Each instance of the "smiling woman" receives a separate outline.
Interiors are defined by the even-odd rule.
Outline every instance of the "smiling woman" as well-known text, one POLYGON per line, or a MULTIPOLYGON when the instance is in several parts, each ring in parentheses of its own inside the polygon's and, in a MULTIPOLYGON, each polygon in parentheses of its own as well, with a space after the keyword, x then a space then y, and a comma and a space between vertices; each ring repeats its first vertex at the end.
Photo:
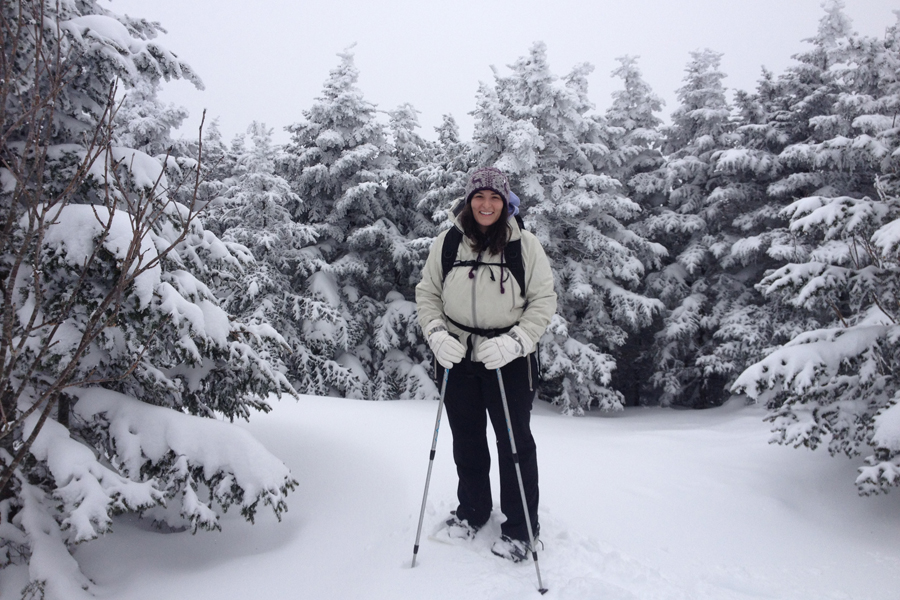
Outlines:
POLYGON ((480 230, 484 232, 492 225, 498 221, 505 204, 503 199, 498 193, 491 190, 480 190, 474 194, 470 202, 470 208, 480 230))
POLYGON ((490 459, 486 430, 488 414, 498 443, 501 509, 506 518, 501 527, 501 537, 492 546, 493 553, 517 563, 527 557, 538 534, 538 468, 535 442, 530 429, 530 414, 535 396, 537 369, 535 349, 557 307, 549 261, 535 235, 520 229, 509 208, 510 190, 506 175, 494 167, 477 169, 468 178, 465 198, 460 198, 451 212, 460 216, 451 219, 465 241, 458 244, 453 265, 445 277, 441 261, 448 230, 439 235, 433 245, 416 291, 419 320, 437 362, 448 371, 444 398, 453 439, 453 452, 459 478, 458 507, 448 518, 440 535, 451 539, 470 538, 489 521, 493 505, 490 482, 490 459), (525 264, 524 290, 512 276, 505 256, 514 243, 525 264))
POLYGON ((501 219, 502 215, 512 216, 513 212, 509 208, 510 191, 506 176, 496 169, 487 168, 478 170, 470 177, 467 188, 467 201, 459 205, 459 223, 464 234, 471 241, 474 252, 480 254, 486 250, 501 256, 506 245, 511 239, 507 219, 501 219))

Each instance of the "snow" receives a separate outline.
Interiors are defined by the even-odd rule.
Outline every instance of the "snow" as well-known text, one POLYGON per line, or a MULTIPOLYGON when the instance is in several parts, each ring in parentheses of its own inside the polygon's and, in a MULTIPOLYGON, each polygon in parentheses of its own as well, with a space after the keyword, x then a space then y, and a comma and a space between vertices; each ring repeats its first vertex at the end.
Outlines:
MULTIPOLYGON (((48 598, 63 597, 69 600, 90 600, 91 596, 87 591, 89 582, 80 570, 76 561, 67 551, 58 527, 42 503, 44 496, 39 489, 23 481, 22 488, 23 509, 18 517, 23 528, 32 539, 33 546, 30 561, 32 572, 36 578, 48 581, 43 590, 48 598)), ((16 590, 23 586, 19 585, 16 590)))
POLYGON ((900 244, 900 219, 896 219, 885 224, 874 233, 871 239, 873 244, 877 247, 881 249, 883 256, 888 257, 900 244))
POLYGON ((358 357, 348 352, 344 352, 339 355, 334 362, 348 370, 356 377, 363 381, 368 381, 368 375, 363 365, 358 357))
MULTIPOLYGON (((64 249, 66 262, 74 267, 80 267, 94 253, 95 241, 101 234, 107 234, 102 245, 118 259, 126 260, 135 237, 134 224, 130 215, 124 211, 116 211, 112 213, 105 206, 83 205, 67 205, 50 209, 50 216, 53 220, 45 229, 44 244, 51 248, 64 249)), ((158 257, 148 235, 140 239, 139 257, 131 266, 131 273, 138 269, 147 268, 144 272, 136 276, 133 282, 136 295, 139 299, 141 308, 146 307, 152 299, 153 293, 160 280, 161 268, 158 264, 149 268, 145 266, 158 257)), ((25 225, 28 216, 22 218, 25 225)))
POLYGON ((83 40, 83 36, 87 36, 116 47, 121 51, 139 51, 143 43, 132 36, 121 22, 114 18, 102 15, 92 14, 77 17, 60 23, 61 28, 68 31, 78 39, 83 40))
POLYGON ((812 196, 797 201, 781 210, 781 215, 792 218, 791 232, 809 232, 816 228, 823 228, 826 239, 833 239, 850 234, 857 234, 874 222, 881 222, 891 209, 886 202, 875 202, 867 197, 860 200, 845 196, 834 198, 812 196))
POLYGON ((248 432, 234 429, 229 423, 185 414, 163 407, 153 406, 113 391, 96 388, 70 390, 79 400, 74 407, 75 414, 86 421, 102 416, 110 422, 109 430, 118 460, 129 475, 135 477, 146 467, 146 461, 159 462, 172 452, 184 465, 183 472, 190 466, 203 466, 205 478, 213 479, 218 472, 226 474, 225 481, 214 492, 217 497, 226 496, 232 479, 243 491, 242 508, 252 507, 262 495, 266 505, 282 501, 279 489, 289 478, 288 470, 282 462, 272 455, 248 432))
POLYGON ((111 159, 115 164, 122 163, 127 167, 133 179, 134 185, 138 190, 148 190, 159 194, 168 188, 168 183, 164 173, 162 161, 137 150, 121 147, 111 147, 111 159))
MULTIPOLYGON (((896 542, 900 514, 895 495, 860 498, 853 484, 856 461, 769 444, 763 408, 733 401, 721 408, 695 412, 653 408, 568 418, 539 401, 532 415, 541 468, 541 573, 550 598, 577 600, 895 600, 900 579, 900 550, 896 542)), ((252 527, 232 512, 222 518, 222 532, 160 534, 132 517, 115 517, 113 533, 78 548, 75 553, 98 598, 124 600, 171 598, 217 599, 367 598, 459 600, 538 598, 533 563, 513 565, 491 555, 488 547, 499 528, 495 517, 468 548, 435 542, 426 537, 455 505, 455 473, 446 418, 440 432, 416 569, 409 568, 438 403, 423 401, 368 402, 307 396, 274 403, 273 413, 255 415, 244 427, 288 465, 300 485, 287 499, 290 509, 280 522, 263 510, 252 527)), ((24 567, 5 569, 0 580, 0 597, 16 597, 26 578, 24 567)))
POLYGON ((308 290, 313 297, 320 298, 335 308, 340 308, 341 304, 340 296, 334 276, 326 272, 318 271, 309 277, 308 290))
MULTIPOLYGON (((175 270, 166 274, 169 281, 158 285, 156 291, 160 298, 160 308, 177 326, 184 322, 189 324, 193 333, 224 347, 228 344, 228 338, 234 328, 225 310, 207 299, 214 297, 210 290, 187 271, 175 270)), ((193 341, 184 338, 185 345, 193 347, 193 341)), ((199 361, 199 350, 196 354, 199 361)))
POLYGON ((878 338, 888 333, 889 327, 884 325, 871 325, 851 328, 822 329, 803 333, 795 337, 792 341, 771 353, 767 357, 746 369, 733 384, 732 390, 743 390, 754 399, 760 397, 762 389, 768 389, 778 385, 797 394, 803 394, 820 380, 836 373, 843 361, 861 354, 876 343, 878 338))
POLYGON ((895 452, 900 452, 900 404, 894 404, 876 416, 875 421, 875 432, 873 436, 873 442, 879 447, 887 449, 895 452))
MULTIPOLYGON (((60 487, 56 496, 71 510, 71 514, 62 522, 65 529, 72 529, 72 538, 77 542, 89 540, 106 531, 110 525, 108 513, 111 506, 122 509, 129 508, 142 508, 154 505, 162 495, 151 482, 136 482, 121 476, 100 463, 88 447, 72 439, 64 426, 52 420, 47 419, 32 447, 32 452, 36 459, 46 461, 51 474, 60 487)), ((26 421, 26 434, 30 434, 37 422, 39 414, 34 413, 26 421)))

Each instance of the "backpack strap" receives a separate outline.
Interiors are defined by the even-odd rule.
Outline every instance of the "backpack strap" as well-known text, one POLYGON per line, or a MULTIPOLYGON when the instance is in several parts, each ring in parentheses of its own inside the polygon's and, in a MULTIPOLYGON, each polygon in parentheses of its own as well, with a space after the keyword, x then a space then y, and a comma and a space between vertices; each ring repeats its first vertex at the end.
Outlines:
POLYGON ((517 212, 514 216, 514 218, 519 227, 521 231, 525 231, 526 230, 525 226, 524 221, 521 215, 517 212))
POLYGON ((441 258, 442 270, 442 281, 445 281, 448 274, 453 267, 456 260, 459 245, 462 240, 462 233, 457 227, 451 227, 448 231, 443 241, 441 258))
MULTIPOLYGON (((505 265, 519 285, 521 295, 525 297, 525 270, 522 252, 521 238, 508 242, 504 250, 505 265)), ((442 275, 442 281, 445 281, 451 269, 455 266, 463 266, 456 259, 463 234, 457 227, 451 227, 444 238, 441 255, 442 275)), ((472 266, 470 260, 464 266, 472 266)))
POLYGON ((525 297, 525 271, 524 262, 522 254, 522 244, 520 239, 509 242, 504 250, 504 254, 506 261, 506 265, 517 282, 522 296, 525 297))
POLYGON ((477 335, 488 338, 493 338, 509 332, 514 326, 518 325, 518 322, 512 325, 506 327, 489 329, 469 327, 454 320, 445 314, 444 317, 452 324, 458 328, 468 333, 477 335))

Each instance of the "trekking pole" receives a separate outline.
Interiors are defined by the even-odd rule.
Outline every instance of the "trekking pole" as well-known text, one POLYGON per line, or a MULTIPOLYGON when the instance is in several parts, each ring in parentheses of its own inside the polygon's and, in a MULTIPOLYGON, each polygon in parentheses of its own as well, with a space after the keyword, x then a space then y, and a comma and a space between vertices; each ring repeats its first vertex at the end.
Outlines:
POLYGON ((411 567, 413 569, 416 565, 416 559, 419 547, 425 509, 435 453, 446 390, 449 372, 449 368, 445 368, 434 432, 427 472, 426 480, 416 536, 411 567))
POLYGON ((529 510, 527 503, 518 455, 511 424, 511 420, 505 388, 500 368, 496 370, 507 427, 512 454, 518 481, 519 488, 523 506, 529 540, 529 548, 532 554, 538 582, 538 591, 543 595, 549 590, 543 587, 540 571, 537 551, 535 547, 535 542, 529 510))

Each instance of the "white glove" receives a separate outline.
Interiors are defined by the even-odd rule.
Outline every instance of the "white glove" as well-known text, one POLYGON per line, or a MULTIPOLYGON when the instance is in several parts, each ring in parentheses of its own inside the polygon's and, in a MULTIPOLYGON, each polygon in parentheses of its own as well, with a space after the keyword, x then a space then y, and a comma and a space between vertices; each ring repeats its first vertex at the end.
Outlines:
POLYGON ((514 326, 508 333, 483 341, 477 348, 477 355, 479 360, 484 363, 485 367, 490 370, 498 369, 515 359, 529 354, 534 349, 534 344, 519 326, 514 326))
POLYGON ((448 332, 446 326, 442 320, 434 320, 427 325, 425 329, 425 333, 428 343, 438 362, 445 368, 449 369, 462 360, 466 353, 466 348, 454 337, 448 332))

